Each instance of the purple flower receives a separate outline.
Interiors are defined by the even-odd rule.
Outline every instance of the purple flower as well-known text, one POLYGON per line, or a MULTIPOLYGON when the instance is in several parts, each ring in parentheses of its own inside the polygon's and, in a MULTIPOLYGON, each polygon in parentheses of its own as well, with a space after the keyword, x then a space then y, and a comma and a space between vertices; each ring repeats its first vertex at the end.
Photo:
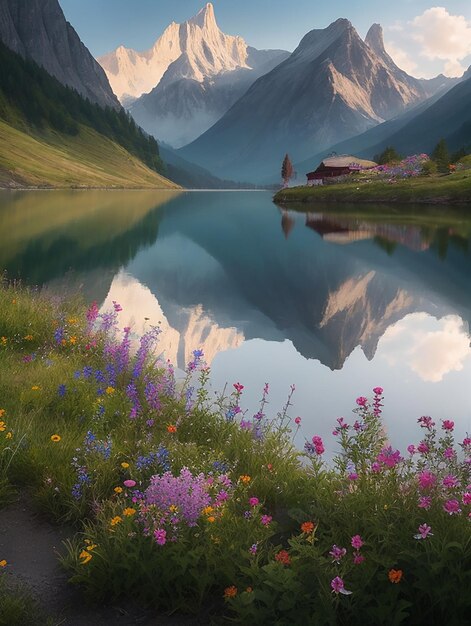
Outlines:
POLYGON ((450 515, 457 514, 461 512, 460 505, 457 499, 451 499, 446 501, 443 505, 443 509, 450 515))
POLYGON ((432 498, 429 496, 423 496, 419 498, 419 502, 418 504, 419 508, 428 509, 429 509, 432 503, 432 498))
POLYGON ((262 515, 261 518, 261 522, 264 526, 268 526, 271 522, 272 520, 272 516, 266 515, 262 515))
POLYGON ((433 422, 431 417, 429 416, 421 416, 417 421, 420 425, 422 428, 426 428, 430 430, 435 426, 435 422, 433 422))
POLYGON ((415 540, 416 539, 426 539, 428 535, 429 536, 433 536, 433 533, 430 532, 432 528, 425 523, 421 525, 420 525, 418 529, 418 534, 414 535, 415 540))
POLYGON ((254 543, 249 549, 250 554, 255 555, 257 552, 258 548, 258 544, 254 543))
POLYGON ((60 384, 58 388, 58 393, 59 397, 63 397, 66 393, 66 385, 64 384, 60 384))
POLYGON ((341 548, 334 544, 329 554, 332 558, 333 562, 340 563, 340 560, 345 556, 347 551, 345 548, 341 548))
POLYGON ((365 557, 358 552, 355 552, 353 558, 354 565, 355 564, 360 564, 365 561, 365 557))
POLYGON ((350 472, 347 477, 348 477, 349 480, 354 481, 358 480, 358 474, 355 472, 350 472))
POLYGON ((430 450, 428 445, 425 441, 421 441, 418 446, 417 449, 421 454, 425 454, 429 452, 429 450, 430 450))
POLYGON ((154 532, 154 537, 156 541, 157 544, 161 546, 165 544, 166 542, 166 536, 167 534, 165 530, 161 529, 156 529, 154 532))
POLYGON ((449 460, 454 458, 455 454, 454 448, 450 447, 446 449, 445 449, 443 453, 444 458, 449 460))
POLYGON ((358 534, 354 536, 353 536, 351 540, 351 544, 354 549, 359 550, 364 544, 364 543, 360 535, 358 534))
POLYGON ((353 592, 345 590, 344 582, 341 578, 337 576, 331 582, 331 584, 332 592, 337 594, 340 593, 344 595, 349 595, 353 592))

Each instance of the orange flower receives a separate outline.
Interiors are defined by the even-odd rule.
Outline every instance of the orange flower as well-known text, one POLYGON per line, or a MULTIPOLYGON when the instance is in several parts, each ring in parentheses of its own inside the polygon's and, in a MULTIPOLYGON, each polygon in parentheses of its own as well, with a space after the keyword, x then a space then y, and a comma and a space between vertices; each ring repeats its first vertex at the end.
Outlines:
POLYGON ((114 492, 118 494, 122 493, 123 490, 122 487, 118 486, 114 488, 114 492))
POLYGON ((224 598, 232 598, 236 596, 238 592, 237 587, 233 585, 228 587, 224 590, 224 598))
POLYGON ((72 345, 75 345, 77 341, 77 340, 76 336, 74 336, 70 337, 70 340, 69 340, 72 345))
POLYGON ((302 524, 301 525, 301 531, 304 533, 309 534, 313 532, 315 528, 315 524, 312 522, 309 521, 302 524))
POLYGON ((209 516, 207 519, 208 522, 210 523, 214 523, 216 519, 214 516, 209 516))
POLYGON ((291 559, 288 552, 286 550, 282 550, 275 555, 275 560, 280 563, 287 566, 291 564, 291 559))
POLYGON ((61 439, 61 437, 57 434, 55 434, 50 437, 51 441, 55 443, 60 441, 61 439))
POLYGON ((33 336, 30 334, 27 335, 23 338, 28 341, 32 341, 33 340, 33 336))
POLYGON ((129 463, 125 462, 122 462, 121 465, 122 468, 125 469, 129 468, 130 464, 129 466, 129 463))
POLYGON ((245 484, 247 484, 251 481, 251 477, 248 475, 244 475, 240 476, 240 481, 245 484))
POLYGON ((123 515, 129 517, 131 517, 136 514, 136 510, 133 508, 128 507, 123 510, 123 515))
POLYGON ((167 432, 171 433, 175 433, 177 431, 177 427, 174 425, 168 425, 167 428, 167 432))
POLYGON ((0 561, 0 567, 6 567, 7 563, 8 562, 4 559, 0 561))
POLYGON ((1 410, 0 408, 0 417, 3 417, 5 415, 6 411, 6 410, 2 408, 1 410))
POLYGON ((396 584, 400 582, 402 578, 403 574, 403 570, 399 570, 391 569, 388 573, 388 577, 391 583, 395 583, 396 584))

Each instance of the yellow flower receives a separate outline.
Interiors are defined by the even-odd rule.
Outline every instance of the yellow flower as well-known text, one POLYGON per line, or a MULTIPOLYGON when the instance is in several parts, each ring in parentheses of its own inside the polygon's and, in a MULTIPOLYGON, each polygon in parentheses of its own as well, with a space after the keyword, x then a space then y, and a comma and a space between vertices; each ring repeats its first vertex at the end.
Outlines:
POLYGON ((40 386, 36 385, 35 385, 30 388, 34 391, 40 390, 40 386))
POLYGON ((208 515, 212 513, 214 509, 210 506, 208 506, 203 509, 203 514, 208 515))
POLYGON ((7 561, 4 559, 0 561, 0 567, 5 567, 7 565, 7 561))
POLYGON ((75 345, 77 341, 77 338, 74 336, 70 337, 70 340, 69 340, 71 344, 75 345))
POLYGON ((110 522, 111 526, 114 526, 122 522, 122 518, 119 516, 114 516, 116 517, 112 518, 110 522))
POLYGON ((2 432, 6 430, 6 423, 4 421, 0 421, 0 432, 2 432))
POLYGON ((178 507, 176 505, 172 505, 169 507, 169 511, 173 513, 178 511, 178 507))
POLYGON ((131 517, 136 514, 136 510, 134 508, 128 507, 123 510, 123 515, 129 517, 131 517))
POLYGON ((6 345, 8 340, 7 337, 3 336, 0 339, 0 340, 2 344, 2 345, 6 345))
POLYGON ((93 556, 90 552, 86 550, 82 550, 82 551, 79 556, 79 557, 81 560, 81 564, 83 564, 83 565, 89 562, 93 557, 93 556))
POLYGON ((6 410, 2 408, 1 410, 0 408, 0 417, 3 417, 5 415, 6 411, 6 410))
POLYGON ((67 320, 70 325, 76 325, 77 323, 77 319, 75 318, 70 318, 67 320))
POLYGON ((125 469, 126 469, 130 467, 129 463, 126 462, 122 462, 121 465, 122 468, 125 469))
POLYGON ((251 477, 248 475, 244 475, 240 476, 240 481, 245 484, 249 483, 251 481, 251 477))
POLYGON ((23 338, 28 341, 29 341, 33 340, 33 336, 30 334, 27 335, 23 338))
POLYGON ((122 487, 118 486, 114 488, 114 492, 118 494, 122 493, 123 490, 122 487))
POLYGON ((208 522, 213 523, 215 522, 216 518, 213 516, 209 516, 207 519, 208 522))
POLYGON ((10 430, 7 434, 6 432, 5 438, 6 436, 6 439, 11 439, 13 436, 13 434, 10 430))
POLYGON ((58 442, 62 439, 61 438, 59 435, 55 434, 50 437, 50 438, 52 442, 58 442))
POLYGON ((105 391, 106 391, 107 396, 108 395, 112 395, 115 391, 115 390, 112 386, 108 386, 105 391))
POLYGON ((91 544, 86 547, 86 550, 90 552, 94 550, 97 546, 97 544, 91 544))

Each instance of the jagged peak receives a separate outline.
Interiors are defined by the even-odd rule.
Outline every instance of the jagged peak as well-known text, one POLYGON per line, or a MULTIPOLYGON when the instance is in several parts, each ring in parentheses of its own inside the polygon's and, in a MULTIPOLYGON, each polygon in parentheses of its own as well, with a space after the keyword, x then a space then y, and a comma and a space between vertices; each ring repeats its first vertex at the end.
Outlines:
POLYGON ((357 33, 349 20, 345 18, 339 18, 324 29, 314 29, 307 33, 302 39, 297 49, 294 51, 293 56, 306 56, 307 53, 310 56, 319 54, 329 45, 342 36, 349 33, 357 33))
POLYGON ((213 4, 208 2, 194 17, 188 20, 188 24, 195 25, 199 26, 201 28, 210 27, 212 26, 217 28, 217 26, 213 4))
POLYGON ((367 34, 365 39, 365 43, 376 52, 382 54, 386 53, 384 45, 383 33, 383 29, 380 24, 374 23, 370 28, 367 34))

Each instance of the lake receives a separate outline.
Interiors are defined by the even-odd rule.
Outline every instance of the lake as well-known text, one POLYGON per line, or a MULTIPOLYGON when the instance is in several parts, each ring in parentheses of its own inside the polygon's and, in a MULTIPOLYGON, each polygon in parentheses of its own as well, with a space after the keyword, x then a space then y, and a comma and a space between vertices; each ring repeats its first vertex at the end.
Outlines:
POLYGON ((324 437, 328 454, 336 446, 330 433, 338 416, 350 419, 356 396, 371 396, 372 388, 379 385, 385 390, 384 418, 390 442, 402 450, 421 436, 415 420, 422 415, 454 420, 460 437, 471 428, 471 359, 470 336, 471 304, 471 211, 457 208, 337 207, 316 206, 308 212, 282 209, 273 204, 270 192, 64 191, 0 192, 0 268, 6 269, 10 278, 20 277, 28 284, 45 285, 60 292, 81 289, 87 299, 108 307, 116 300, 123 306, 123 325, 131 322, 137 332, 159 322, 163 330, 160 346, 170 360, 182 369, 194 349, 202 348, 212 369, 212 386, 215 392, 237 381, 244 385, 243 407, 254 414, 265 382, 270 383, 268 413, 274 415, 283 405, 292 383, 296 386, 290 414, 303 420, 295 441, 299 447, 315 433, 324 437))

